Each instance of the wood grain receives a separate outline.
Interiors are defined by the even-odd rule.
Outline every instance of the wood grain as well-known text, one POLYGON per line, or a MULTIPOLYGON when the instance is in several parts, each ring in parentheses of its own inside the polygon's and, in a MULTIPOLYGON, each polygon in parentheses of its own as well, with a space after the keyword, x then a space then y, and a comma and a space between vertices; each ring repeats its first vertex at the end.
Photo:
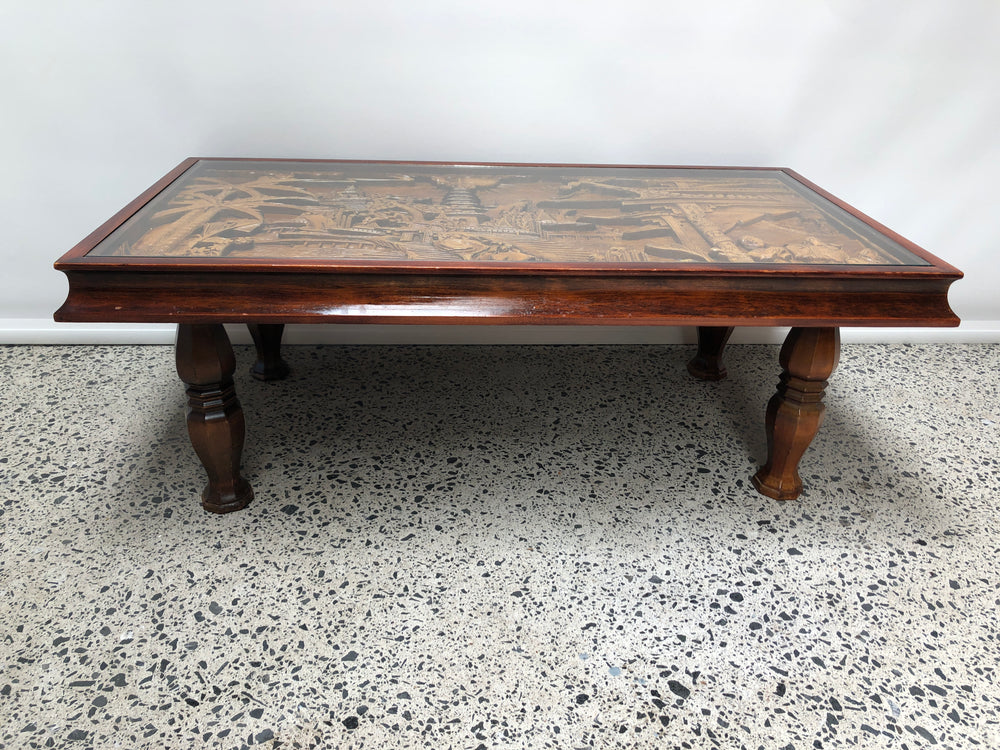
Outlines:
POLYGON ((188 398, 187 425, 192 444, 208 476, 208 484, 202 495, 202 506, 210 512, 225 513, 241 509, 252 500, 253 494, 249 484, 241 475, 240 470, 245 431, 243 411, 236 395, 233 379, 236 359, 223 325, 195 325, 183 324, 178 326, 176 346, 176 365, 178 374, 187 387, 186 391, 188 398))
POLYGON ((824 387, 838 360, 840 326, 957 326, 947 293, 962 272, 792 172, 770 169, 368 162, 285 160, 188 159, 169 173, 55 263, 69 280, 69 295, 54 317, 61 322, 178 323, 177 369, 187 388, 190 437, 209 477, 202 504, 213 513, 241 509, 253 495, 239 471, 245 428, 232 380, 235 364, 223 323, 249 324, 259 351, 253 376, 273 380, 288 373, 279 353, 282 328, 288 323, 587 325, 689 325, 699 327, 699 350, 688 369, 703 380, 725 377, 721 354, 734 326, 791 326, 781 354, 782 378, 766 412, 769 458, 753 480, 759 492, 784 500, 802 492, 797 464, 822 422, 824 387))
POLYGON ((896 274, 883 276, 728 273, 633 275, 458 274, 324 273, 265 270, 204 271, 190 266, 180 270, 164 267, 156 272, 137 272, 126 267, 115 270, 77 269, 68 272, 70 289, 67 301, 54 317, 59 321, 100 322, 358 323, 423 324, 574 324, 578 325, 861 326, 955 326, 960 322, 947 303, 950 277, 896 274))
POLYGON ((838 365, 840 353, 840 336, 838 328, 792 328, 782 347, 779 360, 783 370, 776 393, 769 402, 765 417, 768 451, 767 461, 752 479, 754 485, 763 495, 780 500, 796 499, 802 491, 802 482, 798 472, 800 459, 817 433, 822 422, 825 407, 822 401, 828 379, 838 365))

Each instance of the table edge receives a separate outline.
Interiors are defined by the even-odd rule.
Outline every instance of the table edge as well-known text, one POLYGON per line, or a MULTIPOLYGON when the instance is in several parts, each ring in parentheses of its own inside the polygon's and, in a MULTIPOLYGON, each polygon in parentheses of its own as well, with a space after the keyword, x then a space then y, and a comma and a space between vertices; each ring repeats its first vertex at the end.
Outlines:
POLYGON ((137 272, 133 269, 90 270, 68 271, 69 295, 54 317, 61 322, 248 322, 440 324, 717 325, 828 325, 955 326, 959 321, 948 303, 948 290, 954 278, 914 274, 883 277, 734 274, 727 275, 512 275, 376 274, 253 273, 245 269, 213 273, 194 268, 156 272, 137 272))
POLYGON ((822 276, 833 273, 889 275, 904 274, 915 269, 925 275, 963 278, 961 271, 786 167, 538 163, 451 161, 423 161, 218 157, 188 157, 91 233, 54 263, 58 271, 121 268, 145 271, 194 266, 207 271, 228 270, 232 267, 274 270, 286 268, 293 272, 314 273, 342 272, 415 273, 518 275, 587 275, 591 273, 632 275, 745 273, 750 272, 767 275, 784 272, 822 276), (113 256, 87 256, 91 251, 126 221, 188 170, 200 161, 257 161, 277 163, 374 164, 382 165, 582 168, 647 169, 666 169, 781 172, 855 217, 926 262, 928 266, 898 265, 872 266, 867 265, 741 264, 689 264, 607 263, 540 263, 496 262, 473 264, 463 261, 454 262, 341 260, 244 258, 214 258, 207 262, 199 258, 172 258, 146 257, 124 261, 113 256))

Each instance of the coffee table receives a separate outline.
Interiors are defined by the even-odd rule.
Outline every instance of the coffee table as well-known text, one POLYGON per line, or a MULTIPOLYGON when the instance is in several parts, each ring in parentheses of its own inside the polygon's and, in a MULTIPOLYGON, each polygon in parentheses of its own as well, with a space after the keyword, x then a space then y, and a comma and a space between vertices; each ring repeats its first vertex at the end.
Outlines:
POLYGON ((764 413, 769 457, 751 481, 759 492, 775 499, 794 499, 803 490, 797 465, 823 420, 823 391, 838 362, 840 326, 955 326, 960 322, 948 305, 948 288, 962 273, 787 169, 428 163, 192 158, 184 161, 55 263, 69 278, 69 297, 55 315, 56 321, 177 323, 176 365, 188 397, 187 423, 192 444, 208 475, 202 507, 220 513, 239 510, 253 498, 240 469, 246 427, 233 382, 235 359, 223 323, 248 323, 257 348, 254 377, 279 380, 289 372, 279 353, 283 327, 287 323, 632 325, 697 326, 699 349, 687 368, 698 379, 725 378, 722 351, 735 326, 791 327, 780 353, 780 382, 764 413))

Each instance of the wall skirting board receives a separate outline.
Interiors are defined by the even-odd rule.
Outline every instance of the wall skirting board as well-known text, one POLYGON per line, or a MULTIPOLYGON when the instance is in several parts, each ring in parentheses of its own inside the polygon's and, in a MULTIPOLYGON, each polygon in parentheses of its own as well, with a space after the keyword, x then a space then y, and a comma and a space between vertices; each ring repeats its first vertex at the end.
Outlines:
MULTIPOLYGON (((287 327, 284 341, 288 344, 467 344, 471 345, 530 344, 694 344, 694 329, 668 327, 490 326, 403 326, 327 324, 323 325, 292 325, 287 327)), ((173 343, 175 326, 159 324, 61 324, 45 319, 0 319, 0 344, 79 345, 128 344, 164 345, 173 343)), ((1000 321, 967 321, 957 328, 842 328, 843 343, 1000 343, 1000 321)), ((735 332, 731 343, 776 344, 783 340, 784 329, 745 327, 735 332)), ((230 335, 235 344, 251 344, 245 326, 231 326, 230 335)))

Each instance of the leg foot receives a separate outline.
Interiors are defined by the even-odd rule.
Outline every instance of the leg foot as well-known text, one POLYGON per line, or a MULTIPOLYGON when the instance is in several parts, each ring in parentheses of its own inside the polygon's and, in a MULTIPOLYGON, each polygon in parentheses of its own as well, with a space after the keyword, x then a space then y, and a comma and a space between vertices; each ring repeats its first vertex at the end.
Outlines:
POLYGON ((775 394, 769 402, 766 413, 768 456, 767 462, 751 480, 761 494, 779 500, 796 499, 802 491, 802 484, 798 471, 799 461, 819 429, 825 408, 822 402, 827 380, 838 364, 840 347, 839 328, 792 328, 781 350, 780 361, 783 371, 775 394))
POLYGON ((243 412, 236 395, 232 377, 235 370, 235 359, 227 334, 221 324, 203 325, 181 324, 178 328, 176 346, 176 363, 178 375, 187 386, 188 405, 187 424, 192 444, 208 476, 208 484, 202 495, 203 507, 210 512, 223 513, 239 510, 247 505, 253 496, 250 484, 239 474, 245 431, 243 412))
POLYGON ((701 380, 714 381, 725 379, 727 375, 722 359, 723 350, 733 331, 733 327, 698 327, 698 347, 697 354, 687 365, 690 374, 701 380))
POLYGON ((251 368, 250 373, 255 379, 263 381, 278 380, 285 378, 290 373, 290 368, 280 356, 280 347, 284 324, 248 324, 248 328, 254 341, 257 353, 257 360, 251 368))

